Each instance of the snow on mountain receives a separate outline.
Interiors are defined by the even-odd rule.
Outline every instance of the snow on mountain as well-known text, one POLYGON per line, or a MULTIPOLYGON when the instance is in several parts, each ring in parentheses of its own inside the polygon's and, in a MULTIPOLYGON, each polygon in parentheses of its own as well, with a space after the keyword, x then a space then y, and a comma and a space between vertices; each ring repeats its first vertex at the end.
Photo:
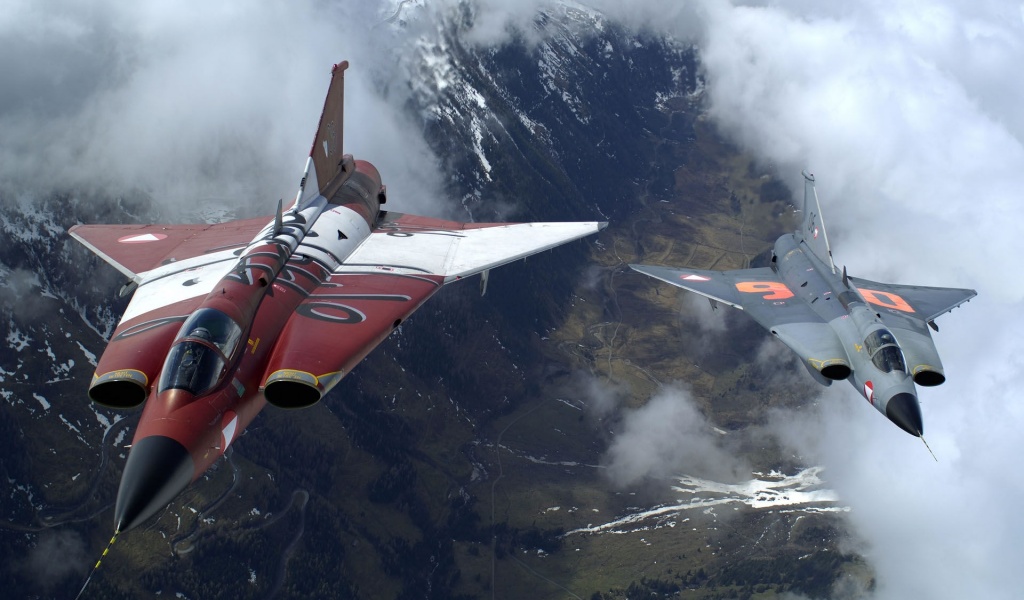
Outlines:
MULTIPOLYGON (((454 216, 471 220, 538 218, 546 220, 626 217, 636 206, 632 200, 651 168, 644 150, 665 128, 672 105, 699 106, 702 90, 693 47, 664 39, 642 39, 576 3, 561 3, 539 12, 530 31, 502 46, 484 47, 466 37, 470 14, 456 18, 423 2, 402 0, 385 12, 385 26, 405 30, 416 37, 399 60, 393 85, 408 86, 409 110, 418 115, 461 209, 454 216), (414 11, 418 24, 404 22, 414 11)), ((159 210, 144 199, 96 197, 66 192, 0 202, 0 229, 11 242, 0 254, 0 317, 8 326, 0 366, 0 398, 21 423, 48 422, 16 440, 20 453, 5 464, 12 497, 3 515, 34 524, 50 497, 73 502, 83 515, 113 498, 118 462, 132 431, 124 416, 90 405, 84 389, 127 300, 114 297, 124 278, 67 238, 66 229, 78 222, 159 221, 159 210), (27 467, 61 475, 36 486, 27 467)), ((500 476, 500 468, 465 448, 509 451, 536 468, 596 467, 550 453, 537 456, 486 440, 487 420, 507 408, 505 390, 533 375, 520 358, 528 342, 493 333, 500 325, 544 331, 545 319, 574 305, 567 301, 586 245, 560 251, 568 267, 531 259, 531 268, 493 279, 487 300, 491 316, 500 315, 477 339, 462 331, 477 306, 465 311, 454 291, 443 308, 426 307, 377 353, 377 372, 361 368, 348 382, 346 402, 324 403, 352 425, 338 440, 286 431, 285 443, 315 445, 318 454, 340 457, 321 484, 347 486, 341 475, 367 477, 351 496, 376 510, 390 509, 384 501, 366 501, 360 490, 389 480, 392 472, 436 475, 418 462, 444 428, 435 423, 423 432, 408 433, 406 399, 418 405, 432 397, 427 383, 441 391, 432 398, 447 398, 461 425, 478 438, 443 452, 442 485, 457 485, 463 502, 437 518, 440 482, 426 501, 409 491, 415 484, 402 479, 401 509, 431 525, 422 527, 422 539, 448 539, 453 526, 500 476), (365 472, 343 472, 348 453, 366 458, 365 472), (368 374, 394 373, 393 388, 371 381, 368 374), (510 364, 504 372, 482 358, 484 351, 510 364), (471 340, 474 355, 456 354, 450 347, 471 340), (466 359, 466 365, 431 363, 455 357, 466 359), (387 424, 379 430, 369 429, 375 418, 387 424), (460 476, 461 454, 470 468, 460 476)), ((845 510, 820 478, 820 469, 808 468, 791 475, 769 472, 737 485, 679 476, 670 490, 679 501, 636 508, 564 535, 638 532, 677 523, 688 513, 727 506, 758 511, 799 511, 803 514, 845 510)), ((263 430, 264 445, 247 444, 256 462, 274 486, 309 485, 308 465, 294 465, 274 446, 274 432, 263 430)), ((445 575, 429 548, 346 530, 345 534, 398 564, 402 547, 431 565, 410 589, 445 575)), ((218 221, 233 217, 231 209, 206 202, 196 220, 218 221)), ((478 534, 491 540, 492 532, 468 519, 459 542, 468 548, 478 534)), ((329 505, 330 521, 362 522, 350 505, 329 505)), ((683 117, 673 144, 686 145, 691 131, 683 117)), ((579 419, 586 410, 559 399, 579 419)), ((317 495, 317 513, 325 513, 323 496, 317 495)), ((338 550, 324 547, 332 562, 338 550)), ((225 512, 217 525, 233 521, 225 512)))

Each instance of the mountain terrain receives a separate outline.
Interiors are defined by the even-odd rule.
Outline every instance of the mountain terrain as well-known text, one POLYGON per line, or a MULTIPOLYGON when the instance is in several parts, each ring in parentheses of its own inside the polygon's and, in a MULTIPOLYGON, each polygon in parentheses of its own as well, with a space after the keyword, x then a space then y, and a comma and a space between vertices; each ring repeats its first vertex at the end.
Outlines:
MULTIPOLYGON (((725 269, 762 265, 774 239, 796 225, 793 196, 769 165, 755 164, 723 138, 704 114, 699 55, 683 41, 631 34, 593 12, 565 4, 537 14, 538 41, 526 34, 496 48, 470 44, 463 35, 475 16, 470 9, 442 17, 401 65, 408 75, 409 111, 421 117, 426 138, 443 163, 457 217, 467 220, 609 220, 609 228, 595 236, 494 271, 484 296, 474 280, 451 285, 420 309, 317 406, 302 411, 265 410, 220 463, 148 524, 119 538, 83 597, 428 598, 720 598, 833 597, 872 585, 872 572, 851 542, 841 498, 828 489, 827 473, 805 462, 771 431, 772 415, 808 406, 817 394, 810 379, 740 311, 717 310, 627 269, 632 262, 725 269)), ((138 412, 120 413, 90 405, 85 393, 93 368, 128 299, 115 297, 123 278, 66 235, 76 222, 161 222, 167 218, 143 191, 114 196, 101 190, 26 190, 1 188, 0 221, 7 241, 0 252, 0 320, 7 325, 0 367, 0 424, 7 492, 0 499, 4 587, 14 597, 73 597, 112 532, 112 506, 138 412)), ((197 220, 232 216, 196 213, 197 220)))

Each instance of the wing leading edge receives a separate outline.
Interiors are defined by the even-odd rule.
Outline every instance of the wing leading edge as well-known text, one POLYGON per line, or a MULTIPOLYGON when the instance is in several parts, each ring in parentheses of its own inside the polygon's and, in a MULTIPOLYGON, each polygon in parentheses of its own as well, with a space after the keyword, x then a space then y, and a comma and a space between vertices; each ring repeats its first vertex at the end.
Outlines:
POLYGON ((631 264, 631 268, 639 272, 717 301, 743 310, 765 328, 771 330, 781 325, 796 323, 825 323, 822 319, 791 291, 771 268, 758 268, 723 271, 683 269, 631 264))
POLYGON ((849 373, 849 361, 840 341, 829 324, 801 299, 797 297, 771 268, 761 268, 721 271, 682 269, 640 265, 629 265, 636 271, 743 310, 804 360, 804 364, 816 381, 826 386, 831 384, 831 378, 843 378, 835 373, 849 373))
POLYGON ((712 300, 741 309, 745 308, 744 303, 735 286, 735 282, 745 275, 752 280, 760 280, 766 277, 776 278, 770 269, 750 269, 734 271, 721 271, 671 268, 645 265, 629 264, 630 268, 641 273, 673 285, 704 296, 712 300))
POLYGON ((163 224, 137 225, 104 224, 96 225, 76 225, 69 230, 70 235, 126 276, 138 282, 141 274, 164 265, 204 256, 211 256, 224 250, 241 248, 249 244, 266 224, 269 217, 255 218, 216 224, 194 224, 172 225, 163 224))
POLYGON ((442 276, 447 283, 491 269, 583 237, 603 229, 608 224, 601 222, 576 222, 496 224, 461 223, 394 213, 389 213, 384 220, 339 269, 349 272, 384 270, 401 273, 442 276))

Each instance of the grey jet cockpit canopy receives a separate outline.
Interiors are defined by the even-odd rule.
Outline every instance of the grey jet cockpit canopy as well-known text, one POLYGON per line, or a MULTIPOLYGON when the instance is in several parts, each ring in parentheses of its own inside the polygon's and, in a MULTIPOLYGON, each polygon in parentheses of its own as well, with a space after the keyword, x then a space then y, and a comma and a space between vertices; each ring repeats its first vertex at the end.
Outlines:
POLYGON ((906 366, 902 352, 894 335, 888 329, 878 329, 867 335, 865 339, 865 347, 869 356, 876 367, 883 372, 901 371, 906 372, 906 366))

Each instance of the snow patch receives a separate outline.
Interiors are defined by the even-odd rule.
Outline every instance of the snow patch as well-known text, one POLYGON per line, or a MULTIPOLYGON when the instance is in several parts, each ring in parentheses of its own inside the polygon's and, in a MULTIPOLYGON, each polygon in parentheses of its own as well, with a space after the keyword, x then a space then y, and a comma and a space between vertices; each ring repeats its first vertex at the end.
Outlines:
POLYGON ((50 406, 51 406, 49 402, 42 396, 36 393, 31 394, 35 400, 36 399, 42 406, 43 410, 49 410, 50 406))
POLYGON ((10 330, 6 339, 10 348, 14 349, 15 351, 20 352, 29 346, 29 344, 33 339, 27 334, 18 329, 12 319, 9 323, 9 330, 10 330))
POLYGON ((608 533, 623 534, 676 525, 675 519, 682 511, 699 509, 704 514, 716 519, 715 508, 727 504, 743 504, 755 509, 786 509, 779 512, 848 512, 850 508, 834 505, 839 499, 837 492, 820 487, 824 484, 820 477, 823 467, 818 466, 808 468, 790 476, 774 471, 767 474, 754 472, 755 479, 737 484, 721 483, 689 476, 678 476, 677 484, 670 489, 684 495, 677 503, 660 505, 649 509, 643 509, 602 524, 589 524, 585 527, 568 531, 564 536, 583 533, 608 533))
POLYGON ((80 342, 76 341, 76 343, 85 356, 89 363, 93 366, 97 366, 97 358, 95 354, 90 351, 84 346, 80 342))

